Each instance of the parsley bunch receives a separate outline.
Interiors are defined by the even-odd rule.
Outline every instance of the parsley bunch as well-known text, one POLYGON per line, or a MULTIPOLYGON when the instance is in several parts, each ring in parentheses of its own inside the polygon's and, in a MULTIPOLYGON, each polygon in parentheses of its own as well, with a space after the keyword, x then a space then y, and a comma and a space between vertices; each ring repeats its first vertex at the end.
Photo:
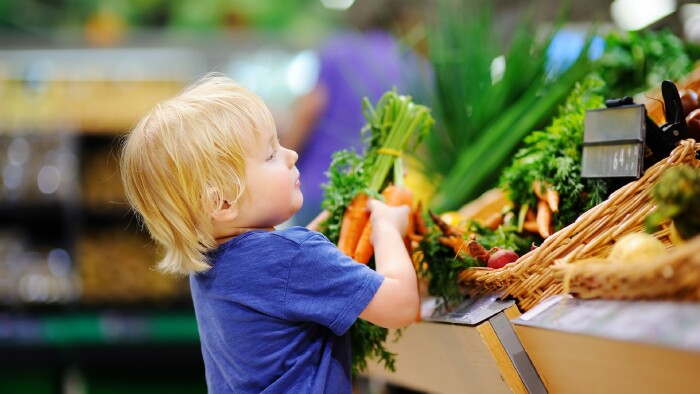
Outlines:
POLYGON ((582 83, 578 83, 549 126, 543 130, 534 132, 525 138, 524 147, 517 152, 511 165, 504 170, 500 180, 501 186, 508 191, 509 197, 517 207, 526 204, 531 207, 536 206, 537 198, 532 190, 532 185, 535 180, 549 182, 561 196, 559 212, 552 216, 555 229, 560 229, 573 222, 582 213, 601 202, 607 196, 608 186, 605 181, 594 179, 582 179, 581 174, 581 155, 583 139, 585 111, 590 109, 603 107, 604 99, 601 92, 605 84, 597 77, 589 76, 582 83))

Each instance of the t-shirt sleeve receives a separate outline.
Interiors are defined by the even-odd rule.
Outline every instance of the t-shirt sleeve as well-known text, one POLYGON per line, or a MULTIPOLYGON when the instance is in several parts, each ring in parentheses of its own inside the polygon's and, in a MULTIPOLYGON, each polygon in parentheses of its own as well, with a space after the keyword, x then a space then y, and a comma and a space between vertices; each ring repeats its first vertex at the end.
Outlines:
POLYGON ((364 265, 358 263, 346 256, 322 235, 317 234, 308 238, 301 244, 290 267, 289 278, 285 294, 284 307, 285 319, 302 321, 312 321, 327 327, 338 335, 344 334, 370 302, 383 281, 384 276, 364 265))

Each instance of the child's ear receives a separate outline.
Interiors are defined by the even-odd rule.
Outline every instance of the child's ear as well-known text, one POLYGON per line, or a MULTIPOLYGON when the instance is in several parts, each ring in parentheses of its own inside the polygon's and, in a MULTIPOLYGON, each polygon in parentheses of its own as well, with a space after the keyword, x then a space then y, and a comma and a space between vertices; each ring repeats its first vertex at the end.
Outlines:
POLYGON ((231 221, 235 219, 238 215, 238 209, 237 205, 232 205, 228 203, 228 202, 224 200, 222 206, 215 209, 212 213, 212 219, 218 221, 224 222, 225 221, 231 221))

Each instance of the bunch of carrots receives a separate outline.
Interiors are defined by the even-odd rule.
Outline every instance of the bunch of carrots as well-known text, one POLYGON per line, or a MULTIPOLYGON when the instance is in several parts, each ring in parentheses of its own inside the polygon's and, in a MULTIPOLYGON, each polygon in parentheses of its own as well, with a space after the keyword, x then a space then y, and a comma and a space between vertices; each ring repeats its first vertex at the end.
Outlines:
MULTIPOLYGON (((362 155, 347 150, 336 152, 328 172, 329 180, 324 186, 324 209, 329 212, 329 218, 320 226, 331 241, 337 242, 339 249, 360 263, 369 264, 375 251, 370 241, 372 228, 367 207, 368 198, 383 198, 386 204, 394 206, 407 205, 414 209, 413 193, 403 185, 402 155, 415 149, 430 130, 434 121, 427 107, 413 103, 411 97, 397 94, 394 90, 384 94, 374 108, 366 97, 363 102, 363 110, 367 123, 361 132, 367 145, 362 155)), ((353 373, 361 372, 367 368, 367 358, 376 359, 389 370, 394 370, 394 354, 386 350, 383 344, 389 331, 358 318, 351 329, 352 363, 353 373)), ((405 240, 408 249, 412 246, 409 236, 405 240)), ((412 233, 413 220, 409 220, 409 233, 412 233)))
MULTIPOLYGON (((413 192, 403 185, 403 168, 402 155, 404 150, 415 148, 426 135, 434 121, 427 107, 414 104, 410 97, 398 95, 395 91, 389 91, 381 98, 375 110, 366 99, 363 103, 364 113, 368 121, 363 133, 370 135, 366 139, 369 144, 365 158, 369 179, 366 191, 358 191, 344 211, 338 241, 338 247, 343 253, 363 264, 368 264, 373 254, 373 247, 370 240, 372 228, 367 209, 368 195, 380 192, 386 204, 390 206, 407 205, 414 212, 413 192), (393 168, 393 177, 389 176, 393 168)), ((410 254, 411 248, 411 237, 414 232, 414 214, 410 214, 405 244, 410 254)))
MULTIPOLYGON (((352 201, 343 218, 340 235, 338 243, 338 248, 345 254, 360 263, 367 264, 370 260, 373 254, 373 247, 370 240, 372 229, 367 210, 367 204, 369 197, 363 193, 359 193, 352 201)), ((406 205, 413 210, 413 192, 409 189, 395 184, 391 184, 384 189, 381 194, 384 198, 387 205, 392 206, 397 206, 406 205)), ((409 215, 409 222, 407 234, 404 241, 410 254, 411 249, 410 238, 409 234, 413 234, 413 215, 409 215)))
MULTIPOLYGON (((363 264, 368 264, 373 255, 374 250, 371 242, 372 226, 369 220, 369 213, 366 206, 370 198, 365 192, 360 192, 353 199, 345 211, 342 220, 338 242, 338 247, 342 252, 356 261, 363 264)), ((394 167, 394 183, 388 184, 381 193, 385 203, 390 206, 398 206, 407 205, 410 209, 407 233, 403 240, 409 255, 412 250, 412 242, 420 237, 416 232, 416 220, 421 221, 421 205, 414 207, 414 199, 413 192, 403 185, 403 179, 401 158, 397 158, 394 167)))

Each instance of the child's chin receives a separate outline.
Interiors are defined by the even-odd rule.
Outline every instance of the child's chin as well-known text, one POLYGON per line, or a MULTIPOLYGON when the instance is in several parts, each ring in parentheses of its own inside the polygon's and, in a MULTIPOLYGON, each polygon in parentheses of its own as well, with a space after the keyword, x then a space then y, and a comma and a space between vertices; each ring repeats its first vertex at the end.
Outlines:
POLYGON ((286 223, 298 212, 301 207, 301 204, 300 206, 293 209, 287 214, 285 219, 284 217, 277 226, 282 225, 280 224, 286 223))
POLYGON ((303 198, 302 196, 299 200, 298 204, 297 204, 293 207, 293 211, 291 216, 290 214, 290 217, 298 212, 302 207, 303 205, 303 198))

